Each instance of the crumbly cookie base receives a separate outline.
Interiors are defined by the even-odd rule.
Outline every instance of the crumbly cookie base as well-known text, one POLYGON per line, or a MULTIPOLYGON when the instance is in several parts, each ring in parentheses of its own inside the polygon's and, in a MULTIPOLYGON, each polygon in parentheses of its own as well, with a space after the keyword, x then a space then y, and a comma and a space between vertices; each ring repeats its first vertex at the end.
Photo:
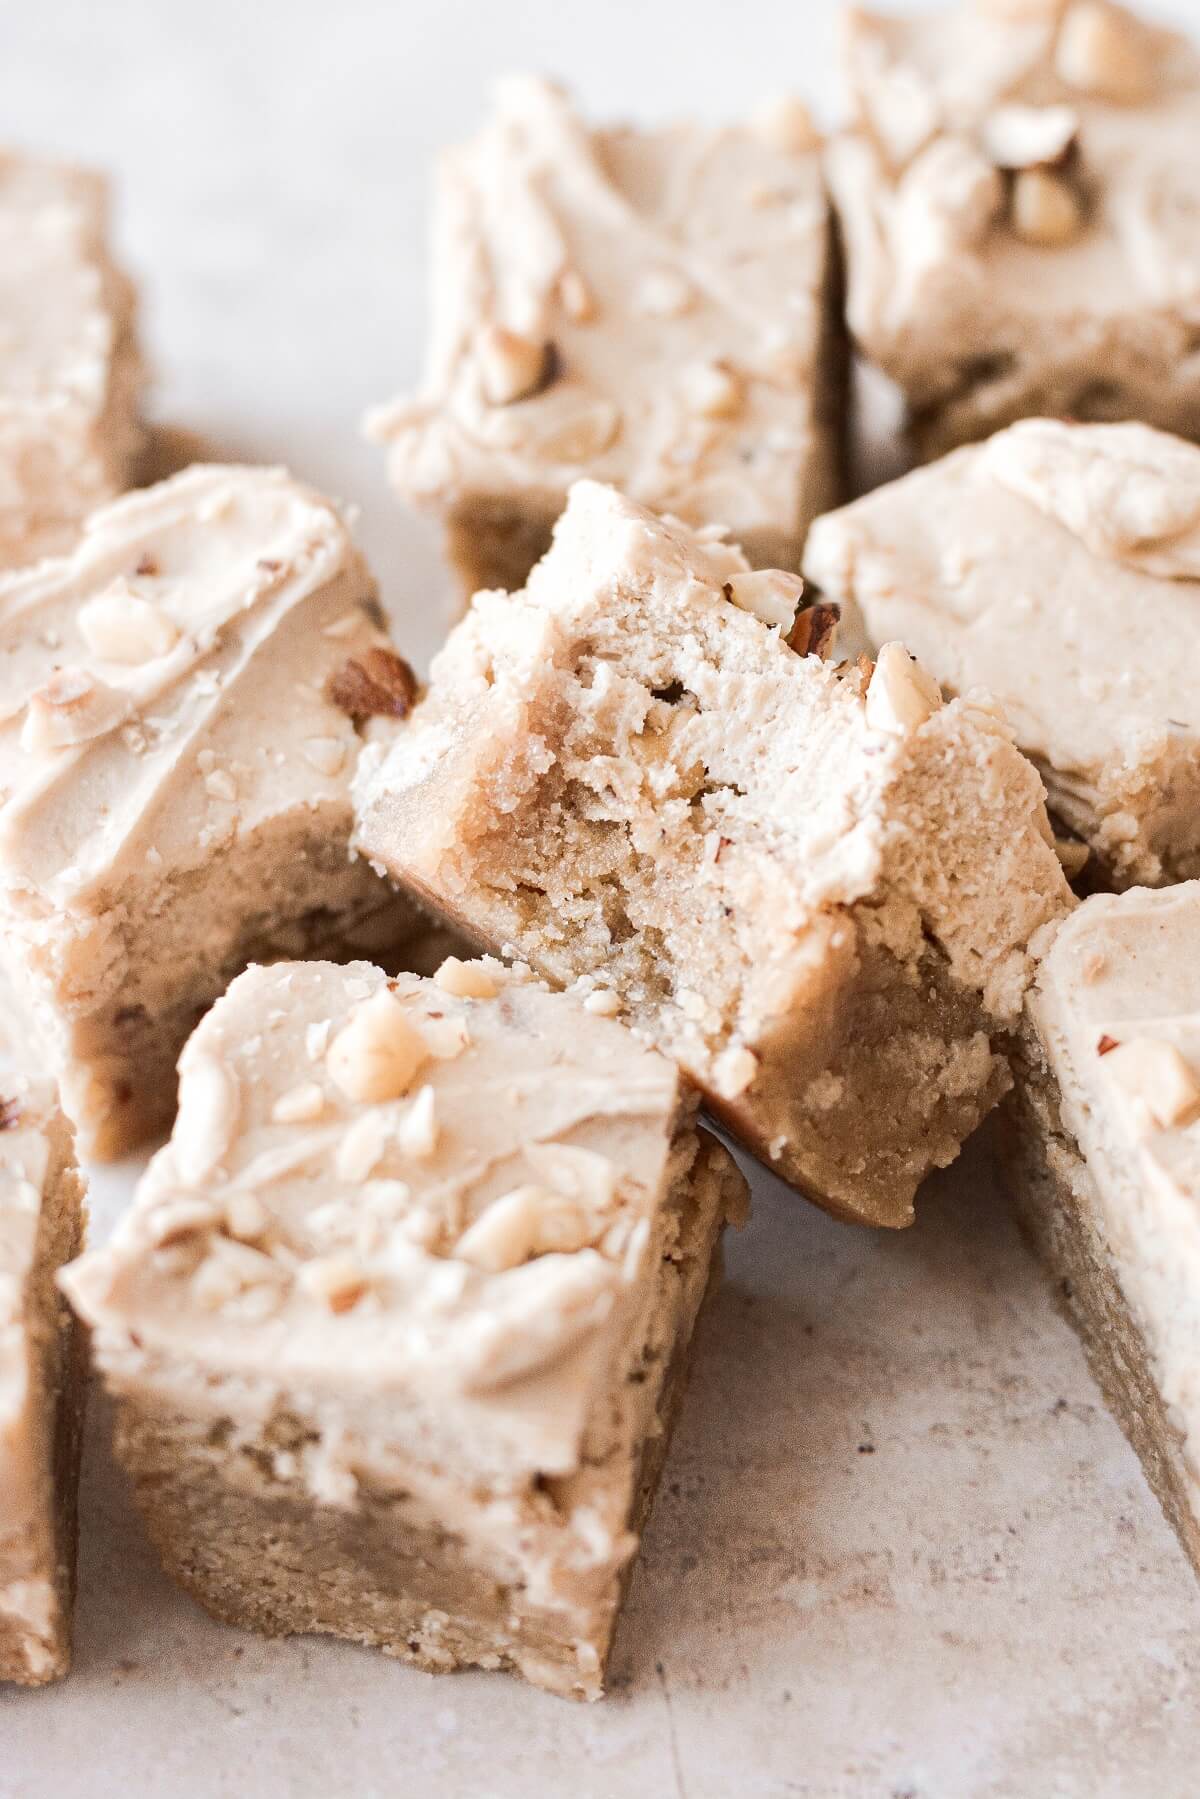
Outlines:
MULTIPOLYGON (((118 1397, 117 1448, 148 1530, 168 1573, 216 1618, 268 1635, 329 1634, 360 1643, 433 1673, 469 1666, 510 1670, 560 1697, 600 1698, 613 1631, 632 1563, 625 1553, 598 1572, 589 1605, 562 1612, 532 1603, 508 1565, 466 1536, 439 1528, 415 1513, 406 1493, 361 1484, 353 1509, 318 1503, 303 1485, 271 1477, 281 1417, 235 1460, 226 1449, 226 1424, 187 1417, 142 1393, 118 1397)), ((644 1352, 630 1358, 630 1380, 658 1379, 653 1425, 639 1444, 627 1444, 587 1472, 599 1488, 625 1482, 628 1528, 639 1531, 653 1497, 682 1397, 694 1324, 716 1272, 716 1252, 731 1164, 704 1159, 701 1173, 683 1177, 678 1202, 692 1222, 678 1262, 664 1260, 644 1352), (675 1320, 670 1356, 658 1361, 652 1350, 654 1327, 666 1313, 675 1320)), ((560 1512, 553 1525, 570 1548, 570 1516, 560 1512)), ((553 1504, 554 1482, 545 1482, 538 1503, 553 1504)))
POLYGON ((0 1681, 38 1687, 62 1678, 69 1671, 76 1562, 78 1477, 87 1376, 86 1337, 53 1282, 58 1268, 81 1252, 84 1226, 83 1183, 73 1163, 60 1160, 46 1187, 31 1301, 41 1353, 36 1379, 44 1419, 47 1457, 41 1513, 17 1537, 0 1541, 0 1681), (4 1592, 18 1587, 28 1596, 21 1610, 41 1613, 39 1625, 4 1607, 4 1592))
POLYGON ((1097 1226, 1098 1209, 1091 1177, 1074 1138, 1062 1122, 1052 1080, 1044 1068, 1025 1073, 998 1116, 997 1129, 1009 1186, 1025 1236, 1054 1279, 1057 1300, 1081 1339, 1092 1372, 1110 1408, 1138 1456, 1147 1479, 1194 1568, 1200 1574, 1200 1526, 1189 1497, 1196 1483, 1188 1476, 1181 1435, 1172 1424, 1157 1386, 1146 1340, 1127 1303, 1118 1274, 1097 1226))

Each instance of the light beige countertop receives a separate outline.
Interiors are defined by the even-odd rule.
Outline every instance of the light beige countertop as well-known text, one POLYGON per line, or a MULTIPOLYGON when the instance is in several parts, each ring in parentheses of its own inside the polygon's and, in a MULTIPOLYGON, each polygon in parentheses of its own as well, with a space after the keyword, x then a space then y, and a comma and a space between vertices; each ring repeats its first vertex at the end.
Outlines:
MULTIPOLYGON (((833 1223, 762 1176, 751 1225, 728 1243, 728 1280, 700 1332, 693 1379, 618 1641, 612 1697, 576 1708, 496 1675, 422 1676, 367 1652, 316 1640, 269 1643, 213 1624, 159 1574, 105 1453, 103 1407, 94 1407, 83 1497, 82 1585, 75 1673, 54 1691, 0 1694, 0 1799, 192 1799, 420 1795, 422 1799, 720 1799, 782 1795, 899 1799, 1181 1795, 1195 1790, 1200 1753, 1200 1591, 1011 1223, 979 1149, 923 1192, 912 1232, 880 1237, 833 1223)), ((426 161, 436 145, 473 129, 490 75, 525 65, 562 74, 594 116, 731 118, 785 81, 826 99, 834 5, 814 0, 785 16, 767 0, 749 0, 735 18, 716 0, 586 8, 580 0, 530 0, 517 10, 461 0, 368 1, 339 13, 311 0, 213 0, 201 10, 162 0, 98 7, 81 0, 0 0, 4 85, 3 131, 16 143, 110 165, 119 183, 117 245, 143 285, 158 416, 222 458, 290 462, 299 478, 362 504, 361 538, 416 661, 437 644, 448 589, 429 529, 405 518, 387 492, 381 456, 357 432, 363 409, 414 382, 424 339, 426 161)), ((96 1181, 94 1241, 104 1237, 136 1171, 118 1167, 96 1181)), ((1179 0, 1173 15, 1200 26, 1200 0, 1179 0)))

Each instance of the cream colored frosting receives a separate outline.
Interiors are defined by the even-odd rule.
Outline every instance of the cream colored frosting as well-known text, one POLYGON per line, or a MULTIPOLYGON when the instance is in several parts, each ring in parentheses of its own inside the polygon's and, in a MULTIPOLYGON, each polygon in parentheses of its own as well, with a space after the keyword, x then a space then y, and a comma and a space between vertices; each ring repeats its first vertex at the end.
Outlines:
POLYGON ((1087 900, 1060 930, 1032 988, 1028 1007, 1061 1094, 1062 1119, 1086 1161, 1096 1229, 1107 1248, 1124 1293, 1145 1338, 1159 1388, 1184 1439, 1188 1465, 1200 1499, 1200 1135, 1200 882, 1190 882, 1167 891, 1133 890, 1120 896, 1098 895, 1087 900))
POLYGON ((570 483, 584 473, 615 482, 633 497, 698 524, 720 520, 747 543, 764 538, 795 553, 817 494, 805 491, 830 423, 818 416, 818 352, 827 309, 828 212, 814 147, 780 148, 778 131, 680 126, 655 132, 587 129, 562 93, 547 82, 523 76, 497 85, 494 115, 476 138, 442 158, 434 252, 434 339, 423 393, 374 413, 369 429, 388 446, 391 475, 404 496, 445 509, 475 494, 523 496, 556 512, 570 483), (533 345, 551 344, 551 377, 531 398, 498 404, 489 399, 488 334, 499 325, 533 345))
POLYGON ((200 466, 93 513, 72 556, 0 577, 0 913, 36 921, 49 908, 79 907, 158 867, 200 867, 215 845, 273 815, 345 794, 360 742, 353 719, 327 692, 328 679, 348 662, 385 643, 373 610, 374 585, 337 509, 280 470, 200 466))
POLYGON ((828 165, 849 248, 849 323, 863 347, 902 387, 925 421, 926 448, 945 448, 1024 413, 1043 410, 1089 417, 1137 416, 1194 434, 1200 420, 1200 234, 1200 60, 1185 41, 1093 0, 1013 7, 998 0, 964 0, 905 18, 856 10, 848 18, 845 63, 856 128, 833 144, 828 165), (1031 228, 1061 233, 1063 241, 1031 241, 1024 202, 1045 192, 1047 174, 1056 210, 1031 228), (1017 196, 1023 166, 1036 183, 1017 196), (1066 120, 1071 148, 1057 160, 1066 120))
POLYGON ((958 692, 984 687, 1002 703, 1022 746, 1044 773, 1053 809, 1092 845, 1109 879, 1156 884, 1200 872, 1200 550, 1200 449, 1139 424, 1084 426, 1031 419, 878 490, 815 523, 806 546, 805 572, 830 598, 858 611, 874 642, 901 636, 947 686, 958 692))
POLYGON ((310 962, 249 969, 200 1024, 181 1059, 180 1109, 170 1143, 155 1157, 110 1247, 85 1257, 64 1279, 73 1301, 96 1330, 99 1361, 121 1391, 153 1384, 203 1406, 206 1381, 244 1380, 252 1407, 295 1389, 322 1415, 322 1445, 307 1478, 319 1499, 336 1489, 337 1442, 352 1435, 354 1467, 384 1479, 396 1455, 472 1476, 571 1470, 619 1381, 672 1229, 662 1203, 695 1146, 677 1070, 575 997, 554 994, 495 963, 471 964, 473 997, 413 975, 391 983, 372 965, 310 962), (354 1059, 369 1036, 388 1097, 361 1099, 354 1059))
POLYGON ((135 412, 142 374, 133 336, 135 297, 130 283, 112 262, 107 249, 107 190, 99 175, 69 167, 0 152, 0 566, 66 549, 84 513, 127 484, 142 440, 135 412))

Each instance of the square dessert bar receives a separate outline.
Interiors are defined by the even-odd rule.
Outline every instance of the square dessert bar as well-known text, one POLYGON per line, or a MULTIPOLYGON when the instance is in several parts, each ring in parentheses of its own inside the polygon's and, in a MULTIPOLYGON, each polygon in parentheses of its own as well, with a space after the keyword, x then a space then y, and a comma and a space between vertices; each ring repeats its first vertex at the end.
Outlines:
POLYGON ((390 477, 402 497, 439 517, 465 597, 481 586, 519 587, 545 548, 571 482, 584 474, 612 482, 639 501, 697 524, 725 523, 757 564, 796 566, 807 522, 838 498, 844 379, 839 275, 815 132, 799 101, 769 104, 747 128, 588 129, 559 89, 531 77, 499 83, 493 117, 474 139, 442 157, 437 191, 433 256, 433 338, 423 393, 372 414, 368 429, 388 447, 390 477))
POLYGON ((598 1698, 618 1606, 660 1466, 720 1228, 744 1204, 745 1186, 726 1150, 694 1128, 695 1096, 671 1065, 579 998, 549 992, 522 971, 449 958, 433 980, 316 962, 247 970, 208 1014, 181 1057, 180 1109, 171 1141, 154 1159, 111 1247, 76 1264, 64 1284, 94 1330, 95 1357, 118 1404, 118 1448, 167 1569, 218 1617, 269 1633, 322 1632, 347 1637, 434 1671, 466 1665, 511 1669, 563 1696, 598 1698))
POLYGON ((83 1337, 55 1285, 56 1271, 80 1251, 83 1231, 83 1187, 74 1159, 71 1129, 59 1108, 52 1084, 5 1068, 0 1071, 0 1680, 38 1686, 66 1674, 70 1656, 70 1623, 74 1581, 77 1471, 84 1388, 83 1337))
POLYGON ((1051 813, 1083 841, 1062 846, 1076 870, 1091 856, 1088 881, 1106 886, 1157 885, 1200 875, 1200 449, 1140 424, 1084 425, 1029 419, 876 491, 815 523, 806 548, 804 571, 831 600, 855 611, 875 643, 899 636, 952 692, 983 686, 1003 705, 1021 747, 1046 780, 1051 813))
POLYGON ((837 669, 803 648, 825 637, 819 614, 797 611, 801 581, 778 571, 750 572, 736 548, 645 512, 598 483, 575 487, 549 552, 521 595, 480 594, 435 661, 429 692, 386 753, 365 752, 355 790, 360 851, 486 947, 511 946, 560 986, 581 978, 697 1081, 723 1122, 788 1180, 835 1212, 885 1225, 909 1222, 915 1187, 930 1168, 947 1163, 1008 1083, 999 1043, 1017 1020, 1031 967, 1030 939, 1072 904, 1052 845, 1040 781, 993 709, 961 700, 943 708, 936 686, 896 643, 871 665, 837 669))
POLYGON ((849 325, 859 348, 897 383, 908 403, 918 451, 932 457, 1028 414, 1069 415, 1089 422, 1138 418, 1185 436, 1200 436, 1200 57, 1186 41, 1101 0, 960 0, 959 4, 904 17, 855 9, 847 15, 845 69, 856 127, 832 144, 827 166, 846 245, 849 325))
POLYGON ((1171 889, 1091 896, 1059 931, 1029 993, 1029 1026, 1014 1097, 1004 1118, 1013 1194, 1030 1234, 1054 1274, 1065 1308, 1081 1334, 1091 1366, 1187 1553, 1200 1569, 1200 885, 1193 881, 1171 889))
POLYGON ((135 295, 132 285, 112 260, 107 247, 108 197, 103 177, 77 168, 0 152, 0 568, 69 549, 86 513, 131 484, 143 443, 137 412, 143 373, 135 338, 135 295))
POLYGON ((365 866, 349 861, 350 777, 361 741, 408 708, 416 682, 382 631, 371 578, 335 507, 276 469, 198 467, 92 514, 74 554, 0 577, 0 1029, 59 1078, 66 1107, 91 1154, 117 1155, 171 1118, 176 1057, 200 1014, 249 960, 297 954, 383 926, 399 937, 411 916, 365 866))

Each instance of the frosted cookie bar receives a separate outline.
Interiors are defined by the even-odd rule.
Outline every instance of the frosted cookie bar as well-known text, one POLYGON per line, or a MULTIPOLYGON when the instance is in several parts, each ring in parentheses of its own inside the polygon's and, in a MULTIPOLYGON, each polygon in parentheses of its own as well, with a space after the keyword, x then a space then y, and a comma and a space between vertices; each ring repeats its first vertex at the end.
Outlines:
POLYGON ((931 457, 1025 415, 1054 414, 1099 421, 1138 418, 1186 436, 1200 436, 1200 57, 1186 41, 1102 0, 962 0, 956 5, 902 17, 852 9, 845 22, 845 73, 856 127, 831 146, 828 169, 847 247, 849 327, 863 353, 897 382, 909 403, 918 449, 931 457))
POLYGON ((1200 1572, 1200 1306, 1200 882, 1164 891, 1138 890, 1089 898, 1060 930, 1029 994, 1030 1032, 1007 1135, 1013 1191, 1033 1239, 1057 1277, 1067 1310, 1083 1337, 1091 1365, 1187 1552, 1200 1572))
POLYGON ((105 180, 85 170, 0 152, 0 568, 68 550, 86 513, 130 484, 143 443, 137 408, 143 373, 135 338, 135 295, 131 283, 112 260, 107 246, 108 200, 105 180))
POLYGON ((838 275, 815 132, 799 101, 770 104, 747 128, 588 129, 559 89, 531 77, 498 84, 493 115, 475 139, 443 156, 437 185, 433 255, 433 337, 423 393, 373 413, 368 429, 388 447, 390 477, 401 496, 441 518, 464 596, 483 586, 518 588, 544 550, 571 481, 584 474, 611 481, 638 501, 699 524, 728 525, 756 563, 796 566, 807 521, 838 498, 843 383, 838 275))
POLYGON ((737 549, 636 508, 608 487, 578 484, 547 554, 520 595, 480 594, 434 664, 429 692, 387 754, 365 753, 355 791, 361 852, 487 947, 511 944, 553 982, 594 981, 599 997, 683 1065, 725 1123, 791 1182, 837 1213, 886 1225, 910 1221, 914 1188, 931 1167, 944 1164, 1008 1084, 997 1041, 1017 1019, 1030 970, 1029 939, 1071 903, 1050 839, 1040 781, 993 710, 960 701, 944 708, 936 686, 896 643, 885 648, 876 667, 837 669, 796 649, 818 636, 795 576, 750 571, 737 549))
POLYGON ((416 693, 414 678, 381 631, 372 580, 336 509, 277 470, 201 467, 93 513, 73 555, 0 577, 0 1021, 6 1034, 60 1078, 65 1105, 91 1154, 118 1155, 172 1116, 175 1058, 201 1012, 249 960, 302 953, 390 919, 394 939, 409 918, 366 867, 349 863, 350 777, 361 741, 403 714, 416 693))
POLYGON ((1043 773, 1051 811, 1083 842, 1066 848, 1076 867, 1092 852, 1089 881, 1118 887, 1161 884, 1200 875, 1200 449, 1140 424, 1084 426, 1030 419, 894 483, 815 523, 805 551, 805 573, 831 600, 856 609, 872 641, 901 637, 945 686, 960 693, 982 685, 1003 704, 1020 745, 1043 773))
POLYGON ((56 1270, 80 1251, 83 1229, 82 1182, 75 1164, 71 1131, 59 1108, 51 1082, 22 1075, 7 1067, 0 1071, 0 1680, 39 1685, 64 1675, 70 1659, 70 1620, 74 1581, 77 1470, 84 1385, 82 1338, 55 1286, 56 1270))
POLYGON ((119 1407, 118 1448, 169 1572, 219 1617, 273 1634, 316 1630, 371 1644, 429 1670, 503 1666, 563 1696, 597 1698, 623 1585, 658 1474, 719 1229, 744 1200, 744 1184, 726 1151, 694 1128, 695 1104, 673 1066, 584 1004, 489 964, 447 960, 435 978, 387 979, 371 965, 291 964, 245 972, 202 1022, 182 1057, 180 1109, 172 1140, 154 1159, 111 1248, 88 1256, 65 1277, 71 1297, 95 1330, 95 1356, 119 1407))

